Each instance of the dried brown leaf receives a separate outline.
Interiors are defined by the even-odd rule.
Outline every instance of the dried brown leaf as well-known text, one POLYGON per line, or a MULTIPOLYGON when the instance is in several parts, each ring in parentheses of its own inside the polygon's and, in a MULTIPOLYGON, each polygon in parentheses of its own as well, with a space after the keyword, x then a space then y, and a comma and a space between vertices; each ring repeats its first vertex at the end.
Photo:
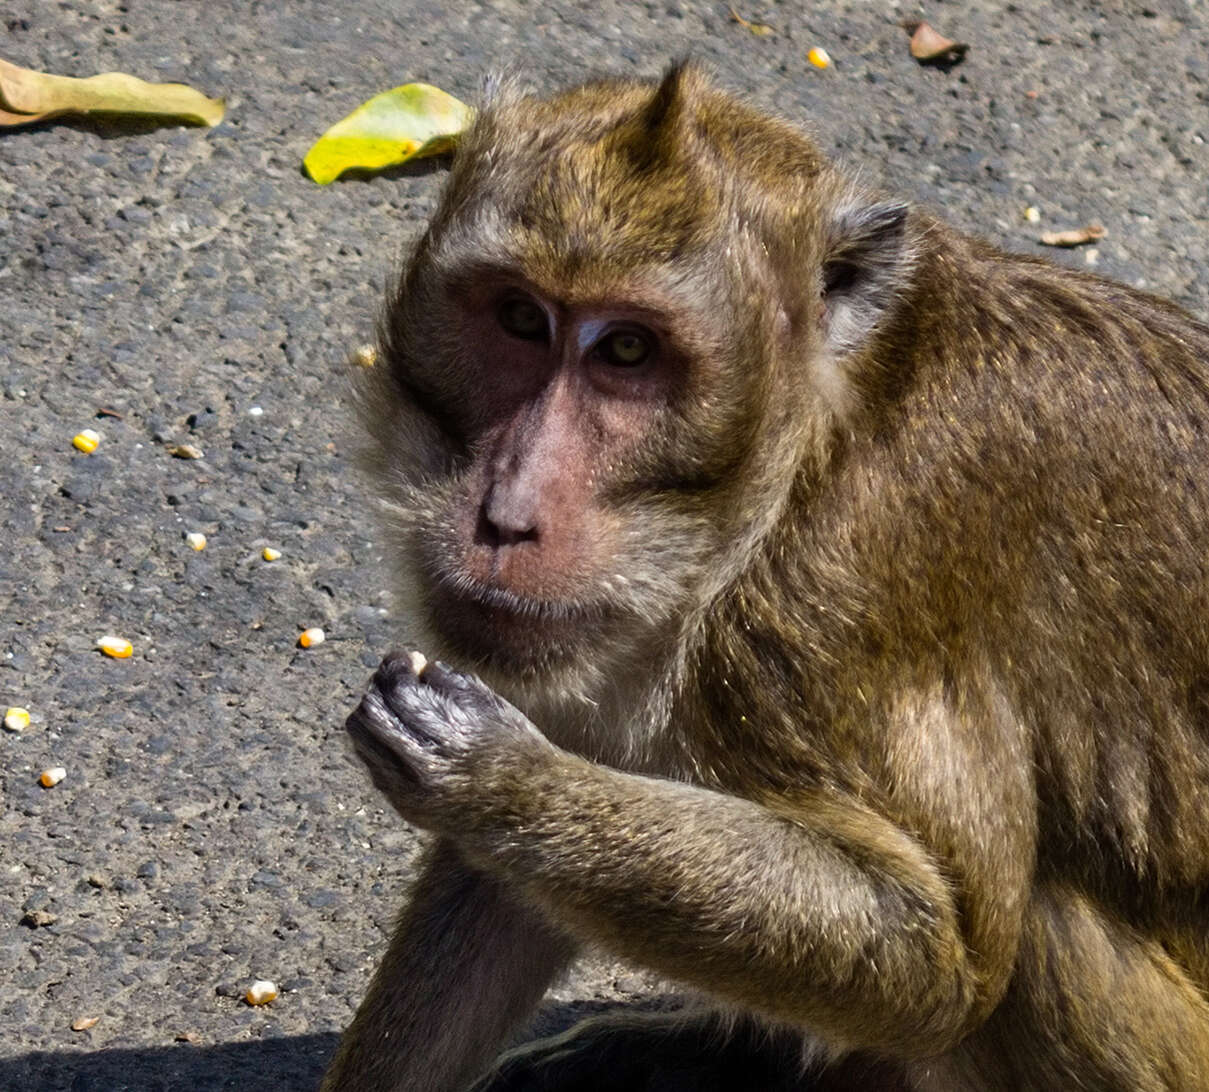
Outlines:
POLYGON ((1096 241, 1104 237, 1107 233, 1105 228, 1096 222, 1079 228, 1056 232, 1043 233, 1039 238, 1039 242, 1048 246, 1070 248, 1096 241))
POLYGON ((79 1017, 71 1023, 71 1029, 74 1031, 84 1031, 93 1027, 98 1023, 100 1018, 95 1016, 90 1016, 86 1017, 79 1017))
POLYGON ((217 125, 222 119, 225 107, 222 99, 210 99, 191 87, 180 84, 153 84, 123 73, 104 73, 83 79, 53 75, 20 67, 0 59, 0 126, 23 125, 64 114, 110 113, 172 117, 207 125, 217 125))
POLYGON ((768 25, 747 20, 738 13, 733 6, 730 6, 730 13, 733 20, 756 36, 768 36, 776 33, 774 28, 768 25))
POLYGON ((911 54, 915 59, 925 64, 954 64, 961 60, 969 48, 968 44, 949 39, 938 32, 925 21, 909 21, 902 24, 904 28, 911 36, 909 46, 911 54))

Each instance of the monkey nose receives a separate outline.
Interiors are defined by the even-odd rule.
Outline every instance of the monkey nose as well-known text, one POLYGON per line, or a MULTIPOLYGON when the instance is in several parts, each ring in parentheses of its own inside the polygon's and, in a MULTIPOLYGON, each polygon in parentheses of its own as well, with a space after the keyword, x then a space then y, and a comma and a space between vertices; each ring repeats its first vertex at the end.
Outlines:
POLYGON ((495 550, 537 540, 539 536, 535 518, 531 516, 528 507, 518 503, 516 498, 511 498, 493 490, 480 507, 475 536, 476 542, 486 545, 495 550))

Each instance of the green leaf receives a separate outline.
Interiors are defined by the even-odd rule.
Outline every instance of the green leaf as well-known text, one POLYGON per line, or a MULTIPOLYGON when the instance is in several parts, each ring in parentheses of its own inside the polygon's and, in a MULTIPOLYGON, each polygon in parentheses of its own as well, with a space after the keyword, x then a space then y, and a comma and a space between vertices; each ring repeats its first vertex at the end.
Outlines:
POLYGON ((379 170, 400 164, 412 158, 437 155, 452 151, 459 135, 473 120, 474 109, 432 85, 413 83, 400 86, 371 98, 325 132, 310 149, 304 160, 304 166, 311 179, 321 185, 327 185, 348 169, 379 170))

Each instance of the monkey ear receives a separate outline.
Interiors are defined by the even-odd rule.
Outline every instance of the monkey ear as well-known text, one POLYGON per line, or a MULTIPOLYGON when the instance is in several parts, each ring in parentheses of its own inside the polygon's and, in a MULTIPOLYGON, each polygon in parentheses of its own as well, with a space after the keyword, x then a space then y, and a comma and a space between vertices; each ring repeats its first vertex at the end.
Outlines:
POLYGON ((822 269, 822 298, 826 343, 834 354, 849 354, 859 349, 867 340, 907 283, 912 257, 906 231, 909 206, 896 200, 843 207, 836 218, 822 269))

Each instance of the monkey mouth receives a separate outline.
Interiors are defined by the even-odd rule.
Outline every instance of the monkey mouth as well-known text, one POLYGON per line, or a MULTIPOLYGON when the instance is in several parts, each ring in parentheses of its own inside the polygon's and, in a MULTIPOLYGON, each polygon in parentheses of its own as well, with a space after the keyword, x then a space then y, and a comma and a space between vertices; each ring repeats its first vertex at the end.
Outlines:
POLYGON ((518 666, 556 660, 575 654, 576 649, 600 636, 605 624, 607 611, 579 600, 542 598, 487 584, 462 576, 436 580, 430 590, 429 609, 433 625, 461 651, 481 661, 502 665, 506 662, 518 666))

